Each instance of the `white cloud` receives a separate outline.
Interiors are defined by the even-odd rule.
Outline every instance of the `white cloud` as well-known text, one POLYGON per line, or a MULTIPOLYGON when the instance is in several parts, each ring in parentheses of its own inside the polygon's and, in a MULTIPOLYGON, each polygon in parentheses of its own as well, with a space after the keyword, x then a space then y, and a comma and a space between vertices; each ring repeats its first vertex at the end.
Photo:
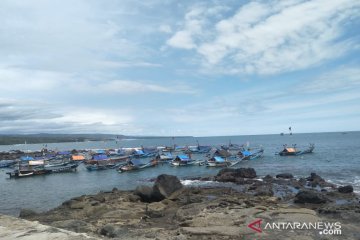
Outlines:
POLYGON ((358 88, 360 91, 360 69, 357 67, 346 66, 348 67, 341 67, 334 69, 330 70, 311 80, 306 82, 306 84, 302 84, 299 88, 300 91, 310 93, 317 93, 335 91, 339 91, 350 90, 358 88))
POLYGON ((170 26, 166 24, 163 24, 159 26, 159 31, 162 32, 167 33, 171 33, 172 31, 171 26, 170 26))
POLYGON ((307 68, 321 63, 327 60, 336 58, 347 52, 355 45, 355 41, 350 38, 342 39, 344 24, 355 17, 359 17, 360 7, 360 2, 346 0, 336 1, 315 0, 311 1, 284 1, 262 2, 251 2, 242 6, 233 16, 217 21, 213 21, 213 26, 209 25, 211 17, 197 8, 191 10, 185 17, 183 26, 168 40, 168 44, 173 47, 189 49, 195 49, 198 54, 203 57, 203 65, 210 71, 218 71, 225 74, 248 73, 273 74, 307 68))

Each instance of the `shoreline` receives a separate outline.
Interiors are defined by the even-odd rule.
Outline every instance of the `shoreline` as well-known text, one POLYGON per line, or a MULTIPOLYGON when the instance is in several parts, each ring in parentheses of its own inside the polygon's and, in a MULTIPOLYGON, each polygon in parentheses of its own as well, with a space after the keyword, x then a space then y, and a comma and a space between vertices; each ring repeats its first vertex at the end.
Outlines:
MULTIPOLYGON (((256 231, 247 226, 256 219, 262 219, 264 223, 274 221, 282 221, 289 222, 293 221, 312 222, 316 221, 341 222, 342 233, 339 239, 353 239, 357 237, 356 224, 360 219, 360 212, 359 195, 352 193, 352 186, 337 187, 313 173, 307 178, 296 179, 289 173, 279 174, 275 177, 267 176, 258 180, 254 169, 249 168, 223 169, 215 176, 184 181, 198 181, 203 184, 210 180, 214 180, 225 185, 217 187, 211 186, 184 186, 175 176, 160 174, 152 186, 138 186, 135 190, 121 191, 117 189, 92 195, 83 195, 64 202, 61 206, 43 213, 36 213, 30 210, 22 210, 19 217, 80 233, 84 232, 95 237, 126 239, 138 238, 177 239, 239 239, 239 237, 258 236, 256 231), (234 187, 225 187, 227 183, 231 183, 234 187)), ((281 239, 285 236, 289 239, 299 239, 305 232, 307 237, 302 239, 320 239, 319 231, 309 230, 283 230, 279 231, 264 229, 262 234, 268 239, 281 239)))

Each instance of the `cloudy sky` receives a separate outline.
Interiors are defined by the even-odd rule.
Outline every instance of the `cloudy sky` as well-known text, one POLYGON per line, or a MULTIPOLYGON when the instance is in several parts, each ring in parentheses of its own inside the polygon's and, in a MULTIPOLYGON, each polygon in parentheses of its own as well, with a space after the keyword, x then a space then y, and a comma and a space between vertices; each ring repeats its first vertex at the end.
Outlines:
POLYGON ((268 1, 216 0, 193 1, 159 0, 146 1, 140 0, 1 0, 0 5, 0 133, 108 133, 134 135, 191 135, 196 136, 262 134, 286 132, 291 125, 294 132, 315 132, 360 130, 360 0, 315 0, 311 1, 291 0, 268 1))

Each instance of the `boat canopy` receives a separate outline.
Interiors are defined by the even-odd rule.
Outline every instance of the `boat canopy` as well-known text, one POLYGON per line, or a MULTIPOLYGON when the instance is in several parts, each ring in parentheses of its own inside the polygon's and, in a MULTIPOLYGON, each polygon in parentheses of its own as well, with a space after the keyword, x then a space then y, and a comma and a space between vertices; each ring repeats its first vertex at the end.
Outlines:
POLYGON ((145 154, 143 150, 139 149, 135 149, 134 152, 134 154, 139 155, 144 155, 145 154))
POLYGON ((242 151, 243 156, 245 156, 246 157, 251 155, 251 152, 246 150, 244 151, 242 151))
POLYGON ((181 161, 189 161, 192 160, 188 157, 190 156, 184 155, 178 155, 177 158, 181 161))
POLYGON ((93 160, 98 160, 96 161, 103 160, 107 160, 108 158, 108 156, 104 154, 99 154, 101 155, 95 155, 93 156, 93 160))
POLYGON ((72 155, 72 160, 75 161, 80 161, 85 160, 85 157, 82 155, 72 155))
POLYGON ((92 151, 96 152, 94 153, 101 154, 105 154, 106 151, 101 149, 97 149, 92 151))
POLYGON ((43 165, 44 164, 44 160, 31 160, 33 161, 29 161, 29 165, 33 166, 36 165, 43 165))
POLYGON ((216 162, 225 162, 225 161, 222 157, 216 156, 214 158, 216 162))
POLYGON ((34 158, 30 156, 22 156, 20 159, 23 161, 29 161, 34 160, 34 158))
POLYGON ((134 159, 130 160, 130 163, 135 166, 138 166, 142 164, 140 160, 138 159, 134 159))
POLYGON ((286 151, 289 152, 293 153, 296 152, 295 148, 286 148, 286 151))

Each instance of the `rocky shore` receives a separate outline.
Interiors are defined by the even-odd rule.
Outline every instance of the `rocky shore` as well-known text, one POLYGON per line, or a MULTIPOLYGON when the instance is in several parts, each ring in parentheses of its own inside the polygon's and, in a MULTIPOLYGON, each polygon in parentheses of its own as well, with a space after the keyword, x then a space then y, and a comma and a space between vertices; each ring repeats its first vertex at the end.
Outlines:
POLYGON ((360 205, 358 196, 353 193, 352 185, 339 187, 327 182, 315 173, 311 173, 309 177, 296 179, 289 173, 284 173, 273 176, 267 176, 263 178, 257 178, 255 170, 251 168, 240 168, 238 169, 223 169, 214 177, 195 179, 200 182, 215 181, 225 183, 220 187, 207 186, 203 187, 183 186, 177 177, 169 175, 159 175, 152 186, 139 186, 133 191, 122 191, 115 189, 109 192, 101 192, 95 195, 85 195, 68 200, 58 207, 45 213, 37 213, 30 210, 23 209, 20 214, 21 218, 39 222, 43 224, 79 233, 85 233, 95 238, 134 239, 171 239, 175 240, 196 239, 359 239, 360 205), (315 229, 266 229, 266 224, 274 222, 297 222, 304 223, 327 222, 332 223, 339 222, 341 226, 341 234, 333 235, 324 234, 320 231, 315 229), (261 220, 261 225, 256 225, 258 232, 247 225, 257 220, 261 220))

